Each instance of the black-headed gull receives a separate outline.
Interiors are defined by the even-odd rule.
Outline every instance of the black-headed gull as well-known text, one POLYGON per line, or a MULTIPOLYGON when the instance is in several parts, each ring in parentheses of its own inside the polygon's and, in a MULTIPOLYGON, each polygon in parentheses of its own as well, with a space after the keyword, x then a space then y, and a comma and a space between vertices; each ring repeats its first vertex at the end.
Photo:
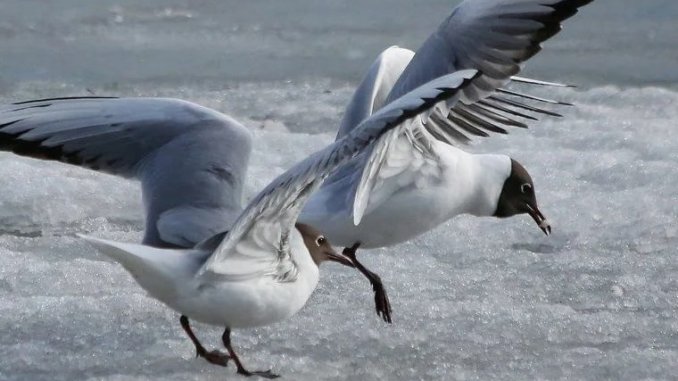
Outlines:
POLYGON ((551 226, 538 208, 533 181, 526 169, 518 162, 505 155, 473 155, 458 148, 471 141, 471 136, 487 136, 491 133, 507 133, 506 127, 527 127, 524 120, 535 120, 536 114, 559 115, 530 103, 566 104, 502 88, 510 82, 542 86, 560 86, 564 85, 517 77, 524 63, 541 49, 540 43, 557 33, 563 21, 593 0, 468 0, 461 3, 416 52, 396 47, 388 48, 377 58, 353 96, 336 137, 341 138, 365 118, 399 96, 429 80, 453 71, 472 68, 480 72, 480 79, 464 90, 460 101, 449 109, 440 107, 392 131, 376 145, 336 171, 311 198, 300 216, 300 220, 318 227, 337 244, 344 246, 354 255, 358 246, 369 248, 388 246, 411 239, 460 214, 503 218, 521 214, 529 214, 545 234, 550 234, 551 226))
POLYGON ((481 77, 476 70, 463 70, 434 80, 398 98, 364 121, 344 137, 305 159, 275 179, 253 199, 233 223, 228 233, 206 241, 191 249, 175 249, 117 242, 83 236, 103 253, 122 264, 149 294, 181 314, 181 325, 195 345, 198 354, 212 363, 225 366, 230 358, 234 361, 239 374, 278 377, 269 371, 251 372, 245 369, 235 352, 230 339, 231 329, 266 325, 291 317, 304 305, 317 285, 319 278, 318 265, 325 260, 332 260, 351 266, 352 260, 334 251, 325 237, 311 226, 297 223, 297 218, 306 201, 332 171, 378 140, 383 134, 441 102, 449 106, 458 101, 462 91, 481 77), (214 351, 209 352, 202 346, 190 328, 189 318, 213 325, 226 327, 221 339, 229 354, 214 351))

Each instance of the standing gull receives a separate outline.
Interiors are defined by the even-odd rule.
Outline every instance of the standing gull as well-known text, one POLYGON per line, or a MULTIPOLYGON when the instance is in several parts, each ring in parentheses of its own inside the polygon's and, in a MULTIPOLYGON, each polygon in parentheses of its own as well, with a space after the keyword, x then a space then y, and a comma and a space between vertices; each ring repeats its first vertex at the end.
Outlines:
MULTIPOLYGON (((159 248, 189 249, 206 240, 217 244, 242 210, 242 193, 252 146, 252 137, 248 129, 226 115, 190 102, 174 99, 151 98, 69 97, 26 101, 0 106, 0 149, 35 158, 59 161, 140 181, 145 212, 145 227, 143 244, 159 248)), ((376 312, 386 322, 391 322, 391 308, 379 276, 367 269, 355 259, 354 264, 368 279, 375 289, 376 312)))
POLYGON ((319 281, 318 263, 328 259, 353 267, 352 259, 334 251, 325 237, 311 226, 297 223, 297 218, 306 201, 332 171, 378 140, 383 134, 440 102, 450 105, 458 101, 464 89, 480 78, 476 70, 465 70, 438 78, 400 97, 364 121, 343 138, 310 156, 276 178, 256 196, 236 219, 228 233, 206 241, 191 249, 165 249, 142 245, 117 242, 82 236, 103 253, 122 264, 149 294, 181 314, 180 323, 196 347, 197 353, 211 363, 226 366, 231 358, 235 363, 238 373, 246 376, 255 375, 271 378, 278 377, 269 371, 251 372, 244 368, 231 343, 231 329, 267 325, 291 317, 304 305, 319 281), (189 318, 213 325, 226 327, 221 339, 229 354, 214 351, 209 352, 202 346, 190 328, 189 318))

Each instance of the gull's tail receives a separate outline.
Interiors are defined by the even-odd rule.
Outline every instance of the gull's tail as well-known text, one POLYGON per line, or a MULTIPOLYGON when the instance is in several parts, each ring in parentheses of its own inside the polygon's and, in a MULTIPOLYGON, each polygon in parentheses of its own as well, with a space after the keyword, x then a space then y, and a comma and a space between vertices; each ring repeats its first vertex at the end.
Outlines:
POLYGON ((79 237, 84 239, 102 253, 119 263, 131 274, 140 285, 154 297, 162 301, 170 300, 175 297, 178 290, 176 286, 193 277, 210 253, 201 250, 169 249, 162 249, 144 245, 112 241, 78 234, 79 237))

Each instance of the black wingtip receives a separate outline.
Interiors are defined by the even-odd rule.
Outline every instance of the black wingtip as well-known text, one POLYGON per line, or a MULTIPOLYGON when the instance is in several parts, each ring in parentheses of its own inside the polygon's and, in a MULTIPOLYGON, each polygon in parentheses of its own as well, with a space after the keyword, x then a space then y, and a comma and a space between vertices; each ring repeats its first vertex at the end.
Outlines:
POLYGON ((55 101, 72 100, 96 99, 116 99, 119 97, 107 96, 75 96, 71 97, 65 97, 47 98, 31 100, 23 101, 12 103, 12 105, 22 105, 34 103, 45 102, 55 101))

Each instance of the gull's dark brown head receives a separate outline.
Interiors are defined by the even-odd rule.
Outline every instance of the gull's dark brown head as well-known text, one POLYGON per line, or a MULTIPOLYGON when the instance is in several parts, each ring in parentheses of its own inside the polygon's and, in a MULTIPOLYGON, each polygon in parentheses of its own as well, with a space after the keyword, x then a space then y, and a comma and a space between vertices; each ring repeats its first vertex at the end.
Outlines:
POLYGON ((323 261, 334 261, 350 267, 355 267, 353 261, 349 258, 333 249, 332 245, 326 237, 313 227, 302 223, 298 223, 294 225, 300 233, 309 252, 315 264, 319 266, 323 261))
POLYGON ((504 218, 520 214, 529 214, 535 221, 543 232, 548 236, 551 232, 551 226, 543 215, 538 209, 534 185, 531 177, 525 168, 515 160, 511 159, 511 173, 504 183, 503 188, 498 201, 495 217, 504 218))

